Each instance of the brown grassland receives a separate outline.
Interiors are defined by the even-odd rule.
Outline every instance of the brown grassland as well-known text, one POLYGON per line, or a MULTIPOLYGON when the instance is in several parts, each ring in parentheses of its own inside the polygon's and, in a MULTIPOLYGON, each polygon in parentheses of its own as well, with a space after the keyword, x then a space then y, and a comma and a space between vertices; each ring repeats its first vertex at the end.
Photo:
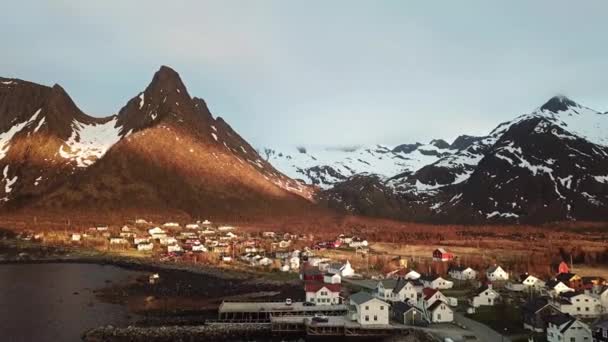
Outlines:
MULTIPOLYGON (((561 222, 537 226, 523 225, 437 225, 396 221, 326 213, 315 211, 306 215, 244 219, 240 218, 221 218, 213 223, 237 225, 240 230, 253 233, 265 231, 285 232, 310 235, 314 241, 332 240, 339 234, 352 234, 367 239, 370 243, 372 253, 365 264, 385 271, 395 267, 390 261, 398 257, 409 260, 409 264, 423 271, 446 272, 448 265, 431 263, 430 256, 433 249, 442 246, 453 252, 458 258, 453 262, 480 269, 495 264, 501 264, 514 274, 532 272, 542 275, 554 275, 557 264, 563 260, 574 263, 577 271, 582 275, 602 275, 608 278, 608 222, 561 222)), ((0 216, 0 227, 17 230, 45 231, 62 230, 82 231, 96 224, 119 225, 133 223, 136 218, 142 218, 157 224, 172 221, 186 223, 198 219, 181 212, 149 213, 139 212, 105 212, 94 215, 87 213, 80 214, 73 212, 69 214, 29 212, 25 213, 4 214, 0 216)), ((343 259, 352 259, 356 263, 362 262, 352 253, 337 256, 343 259)))

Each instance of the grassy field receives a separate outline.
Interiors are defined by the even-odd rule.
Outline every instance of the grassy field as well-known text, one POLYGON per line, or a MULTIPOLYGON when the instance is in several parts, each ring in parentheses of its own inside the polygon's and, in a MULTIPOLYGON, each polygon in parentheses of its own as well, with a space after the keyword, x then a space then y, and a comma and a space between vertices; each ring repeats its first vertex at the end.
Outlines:
POLYGON ((484 306, 477 308, 475 314, 467 315, 467 317, 482 323, 490 327, 496 331, 508 335, 517 335, 526 333, 522 324, 523 319, 521 315, 521 311, 519 307, 511 305, 505 305, 501 304, 492 307, 484 306))

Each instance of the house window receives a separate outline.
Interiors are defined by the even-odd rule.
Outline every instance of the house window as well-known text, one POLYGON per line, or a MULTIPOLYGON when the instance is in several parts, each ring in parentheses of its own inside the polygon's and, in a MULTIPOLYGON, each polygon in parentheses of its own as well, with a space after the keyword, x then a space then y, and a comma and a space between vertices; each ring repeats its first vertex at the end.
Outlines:
POLYGON ((377 319, 377 315, 374 315, 374 321, 375 321, 379 320, 377 319))
POLYGON ((369 317, 367 314, 365 317, 365 321, 369 321, 369 317))
POLYGON ((438 320, 441 320, 441 314, 438 314, 437 317, 438 320))
POLYGON ((369 310, 369 306, 365 306, 365 309, 366 311, 369 310))
POLYGON ((384 306, 380 306, 380 309, 381 311, 384 310, 384 306))

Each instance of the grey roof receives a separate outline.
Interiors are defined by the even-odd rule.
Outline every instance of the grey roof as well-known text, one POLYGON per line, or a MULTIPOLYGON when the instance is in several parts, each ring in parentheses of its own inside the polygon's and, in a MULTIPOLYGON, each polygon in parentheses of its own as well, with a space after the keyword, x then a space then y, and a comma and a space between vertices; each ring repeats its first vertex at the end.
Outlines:
POLYGON ((437 300, 430 306, 429 306, 427 310, 430 312, 434 311, 434 310, 442 304, 445 304, 449 309, 449 307, 446 303, 441 300, 437 300))
POLYGON ((563 325, 566 325, 559 331, 564 332, 575 322, 577 322, 575 318, 567 314, 560 314, 556 315, 550 316, 546 318, 546 322, 554 324, 559 327, 563 325))
POLYGON ((350 300, 359 305, 374 299, 374 297, 370 294, 369 293, 364 291, 360 291, 360 292, 354 294, 350 296, 350 300))
POLYGON ((608 319, 603 319, 605 320, 601 320, 595 323, 594 323, 593 327, 595 328, 599 328, 608 329, 608 319))
POLYGON ((417 308, 416 307, 404 302, 396 302, 392 304, 392 310, 399 315, 402 315, 407 312, 411 310, 421 311, 417 308))
POLYGON ((389 289, 393 289, 393 293, 397 293, 402 290, 409 281, 404 278, 400 277, 396 279, 388 279, 380 280, 380 283, 382 283, 383 287, 389 289))
POLYGON ((549 305, 548 300, 545 298, 533 298, 535 299, 528 300, 522 307, 524 311, 527 311, 531 313, 535 313, 542 309, 548 305, 549 305))

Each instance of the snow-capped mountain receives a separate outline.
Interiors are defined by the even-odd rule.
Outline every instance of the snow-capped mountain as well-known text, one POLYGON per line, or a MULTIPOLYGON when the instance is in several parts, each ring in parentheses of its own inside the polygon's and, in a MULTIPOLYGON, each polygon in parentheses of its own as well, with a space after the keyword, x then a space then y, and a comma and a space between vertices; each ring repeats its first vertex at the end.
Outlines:
POLYGON ((326 189, 355 175, 366 174, 373 174, 383 179, 387 179, 398 174, 410 174, 425 166, 454 153, 449 144, 442 140, 434 140, 427 144, 408 144, 392 147, 381 145, 362 147, 361 146, 344 148, 326 147, 315 147, 299 146, 292 149, 281 150, 269 148, 264 148, 260 154, 279 170, 294 179, 298 179, 308 184, 314 184, 326 189))
MULTIPOLYGON (((420 168, 412 174, 398 175, 381 184, 374 184, 373 192, 385 194, 382 202, 387 204, 386 197, 392 201, 393 217, 408 218, 413 216, 419 219, 467 222, 489 220, 536 221, 571 219, 601 219, 608 205, 608 115, 580 105, 562 95, 551 99, 536 110, 499 125, 486 137, 470 137, 457 139, 451 146, 460 145, 459 150, 420 168), (395 205, 394 198, 400 198, 399 204, 395 205)), ((341 207, 353 213, 369 211, 369 202, 363 205, 348 195, 347 185, 352 182, 348 180, 339 187, 329 189, 319 196, 333 207, 341 207)), ((367 197, 369 193, 361 187, 359 197, 367 197)))
POLYGON ((0 78, 0 198, 5 209, 36 208, 46 210, 81 209, 86 211, 108 208, 125 211, 142 209, 159 212, 170 211, 214 217, 279 212, 286 212, 311 206, 312 190, 277 171, 267 162, 221 118, 212 116, 203 100, 190 97, 178 74, 168 67, 161 67, 145 90, 134 97, 115 115, 104 118, 94 118, 82 113, 60 86, 48 87, 21 80, 0 78))

